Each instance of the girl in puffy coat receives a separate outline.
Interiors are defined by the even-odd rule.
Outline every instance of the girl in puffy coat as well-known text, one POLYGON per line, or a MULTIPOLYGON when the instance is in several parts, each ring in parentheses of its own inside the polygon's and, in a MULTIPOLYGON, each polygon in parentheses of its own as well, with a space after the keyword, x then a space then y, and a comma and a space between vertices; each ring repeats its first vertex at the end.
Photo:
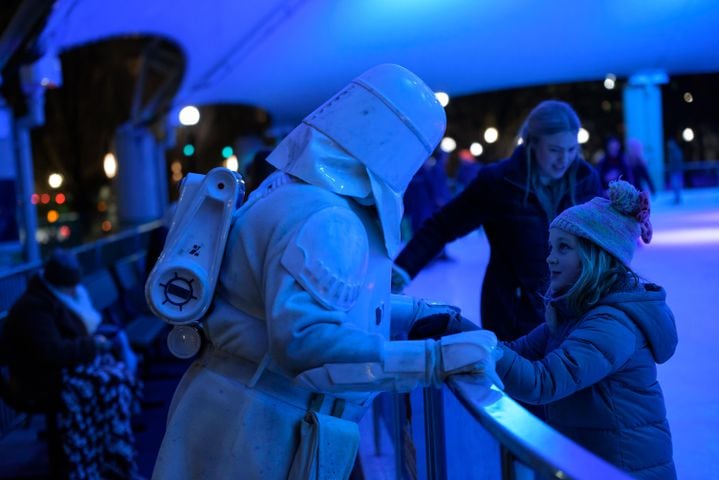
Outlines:
POLYGON ((649 202, 645 192, 640 193, 626 181, 610 183, 609 200, 597 197, 586 203, 566 209, 550 224, 549 235, 550 252, 547 258, 550 275, 545 322, 527 335, 503 345, 503 357, 498 361, 497 372, 504 383, 506 393, 523 402, 544 406, 545 421, 557 430, 606 460, 642 479, 675 479, 676 474, 672 457, 672 444, 662 391, 657 380, 656 364, 666 362, 673 354, 677 344, 677 334, 673 315, 665 302, 666 294, 662 287, 641 280, 629 267, 639 236, 646 243, 650 242, 652 230, 649 218, 649 202))

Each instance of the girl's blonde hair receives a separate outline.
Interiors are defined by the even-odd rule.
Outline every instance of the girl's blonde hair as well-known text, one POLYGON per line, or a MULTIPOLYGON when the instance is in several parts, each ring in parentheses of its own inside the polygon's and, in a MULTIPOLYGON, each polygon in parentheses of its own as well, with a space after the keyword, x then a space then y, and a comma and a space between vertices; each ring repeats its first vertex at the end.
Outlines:
POLYGON ((609 293, 617 290, 628 284, 636 286, 639 282, 639 277, 626 265, 605 250, 589 240, 582 237, 577 237, 578 243, 578 253, 581 263, 581 271, 579 277, 572 287, 565 294, 567 305, 571 312, 577 315, 582 314, 598 303, 598 301, 609 293))

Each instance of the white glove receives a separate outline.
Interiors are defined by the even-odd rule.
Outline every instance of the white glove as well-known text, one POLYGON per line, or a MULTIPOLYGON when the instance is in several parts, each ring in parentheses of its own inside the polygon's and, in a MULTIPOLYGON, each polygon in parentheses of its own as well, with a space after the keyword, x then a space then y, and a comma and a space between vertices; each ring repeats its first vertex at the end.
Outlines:
POLYGON ((476 381, 482 378, 488 379, 502 389, 503 384, 496 374, 495 369, 496 360, 501 358, 502 350, 497 347, 497 340, 495 334, 488 330, 476 330, 451 335, 444 337, 439 341, 441 357, 439 367, 439 377, 443 380, 449 376, 458 374, 474 376, 476 381))
MULTIPOLYGON (((459 374, 475 376, 474 380, 487 379, 487 387, 494 383, 503 387, 494 370, 497 355, 501 355, 501 350, 497 349, 497 339, 493 332, 486 330, 476 330, 446 336, 437 341, 399 341, 386 343, 383 366, 384 376, 395 376, 397 384, 419 381, 422 385, 440 388, 447 377, 459 374), (424 358, 420 357, 424 351, 424 358)), ((398 390, 410 390, 406 386, 398 390)))

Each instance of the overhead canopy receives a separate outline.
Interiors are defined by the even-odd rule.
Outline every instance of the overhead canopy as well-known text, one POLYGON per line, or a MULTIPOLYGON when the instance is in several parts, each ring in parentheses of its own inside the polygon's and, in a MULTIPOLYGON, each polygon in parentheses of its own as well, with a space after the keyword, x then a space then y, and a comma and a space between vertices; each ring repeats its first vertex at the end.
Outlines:
POLYGON ((434 89, 457 95, 539 84, 603 79, 608 72, 623 77, 638 73, 659 71, 670 75, 719 71, 719 3, 715 0, 609 0, 603 1, 537 0, 251 0, 58 0, 43 35, 46 47, 57 52, 116 36, 155 34, 176 42, 187 54, 187 69, 175 102, 178 107, 185 104, 236 103, 255 105, 268 111, 276 122, 295 123, 361 72, 379 63, 398 63, 414 71, 434 89))

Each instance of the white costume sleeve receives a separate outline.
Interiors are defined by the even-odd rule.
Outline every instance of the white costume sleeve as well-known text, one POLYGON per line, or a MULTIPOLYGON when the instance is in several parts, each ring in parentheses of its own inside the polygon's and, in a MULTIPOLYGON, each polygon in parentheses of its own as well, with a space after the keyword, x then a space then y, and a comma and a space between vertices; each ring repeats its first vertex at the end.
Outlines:
POLYGON ((383 357, 381 362, 328 364, 304 372, 297 377, 299 382, 315 390, 331 393, 347 391, 409 391, 417 387, 431 386, 440 387, 442 383, 450 374, 469 374, 492 380, 495 376, 494 370, 495 356, 493 352, 498 341, 492 332, 485 330, 478 330, 446 336, 438 341, 426 340, 386 342, 383 349, 383 357))
MULTIPOLYGON (((430 340, 390 342, 380 334, 369 333, 359 324, 350 320, 350 311, 356 298, 353 288, 374 288, 364 280, 368 251, 368 243, 363 224, 350 210, 332 206, 310 216, 284 248, 278 242, 276 251, 269 251, 265 260, 263 284, 270 356, 277 366, 309 388, 325 392, 360 391, 407 391, 419 386, 433 385, 439 386, 446 376, 455 373, 483 374, 489 362, 493 363, 491 352, 497 340, 489 331, 467 332, 443 338, 439 341, 430 340)), ((355 312, 351 315, 366 315, 369 322, 374 320, 375 311, 355 312)), ((416 309, 408 306, 408 316, 416 309)))

